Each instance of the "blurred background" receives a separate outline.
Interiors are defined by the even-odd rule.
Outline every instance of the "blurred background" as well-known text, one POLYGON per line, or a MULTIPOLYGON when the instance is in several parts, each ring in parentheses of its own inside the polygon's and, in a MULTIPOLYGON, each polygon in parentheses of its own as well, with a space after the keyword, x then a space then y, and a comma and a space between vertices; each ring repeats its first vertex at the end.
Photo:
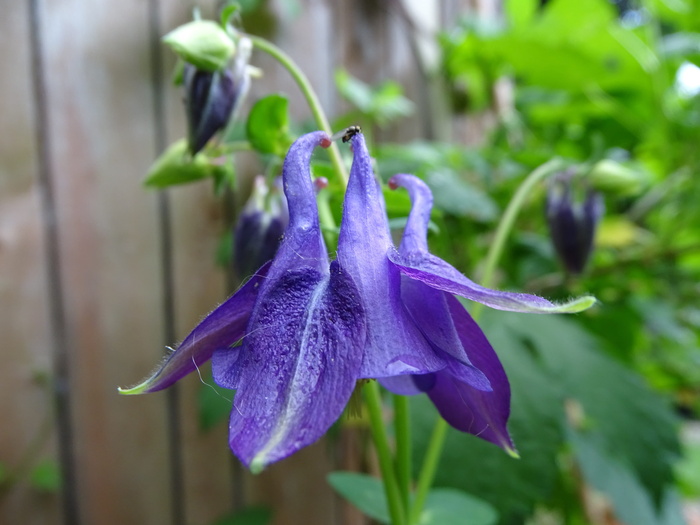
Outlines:
MULTIPOLYGON (((526 173, 556 156, 568 162, 575 207, 595 191, 605 203, 594 246, 575 269, 551 238, 558 225, 546 212, 547 184, 538 186, 517 222, 499 270, 498 287, 560 298, 592 292, 602 303, 591 311, 567 318, 485 313, 482 325, 503 361, 514 388, 511 430, 522 459, 514 460, 492 445, 456 432, 449 435, 436 486, 460 488, 494 507, 500 524, 699 524, 700 472, 700 182, 700 2, 693 0, 383 0, 249 0, 242 3, 241 27, 280 45, 308 75, 336 129, 362 124, 383 180, 400 171, 424 177, 436 195, 430 249, 476 280, 500 215, 526 173)), ((363 418, 343 420, 321 442, 255 476, 245 473, 228 450, 226 421, 231 395, 210 388, 207 369, 180 382, 176 389, 147 396, 119 397, 115 389, 141 380, 164 354, 237 285, 229 270, 231 230, 256 174, 271 165, 253 152, 236 156, 236 185, 223 199, 207 180, 156 191, 141 185, 150 166, 168 145, 186 134, 181 90, 170 82, 176 58, 159 42, 162 35, 192 18, 192 0, 4 1, 0 40, 4 52, 0 85, 0 352, 0 524, 152 524, 156 525, 361 524, 370 522, 333 493, 325 478, 333 470, 376 471, 363 418)), ((288 96, 293 135, 315 128, 304 100, 286 70, 257 50, 250 63, 262 70, 240 115, 243 124, 253 102, 274 92, 288 96)), ((413 400, 416 466, 422 457, 437 413, 424 399, 413 400)), ((389 213, 399 227, 409 208, 406 195, 387 194, 389 213)), ((219 1, 197 2, 204 18, 218 19, 219 1)), ((331 181, 329 198, 338 216, 343 191, 331 181)))

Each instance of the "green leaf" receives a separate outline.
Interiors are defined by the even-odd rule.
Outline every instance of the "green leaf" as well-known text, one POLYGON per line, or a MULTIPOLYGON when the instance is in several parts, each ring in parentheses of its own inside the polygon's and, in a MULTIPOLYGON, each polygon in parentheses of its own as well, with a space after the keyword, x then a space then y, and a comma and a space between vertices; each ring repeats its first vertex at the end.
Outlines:
MULTIPOLYGON (((679 487, 685 497, 690 498, 700 498, 700 443, 691 443, 685 444, 684 449, 683 459, 678 465, 676 469, 679 487)), ((0 475, 0 482, 2 478, 0 475)))
POLYGON ((506 0, 505 5, 505 10, 511 25, 517 27, 524 26, 531 22, 536 13, 540 3, 536 0, 506 0))
POLYGON ((153 188, 164 188, 175 185, 183 184, 203 179, 211 175, 215 169, 209 162, 206 156, 198 153, 194 158, 190 155, 186 139, 182 139, 172 144, 168 148, 153 164, 149 170, 143 182, 145 186, 153 188))
POLYGON ((223 517, 214 522, 213 525, 268 525, 272 520, 273 514, 270 508, 259 506, 251 506, 240 511, 223 517))
POLYGON ((362 113, 382 126, 400 117, 412 114, 414 107, 413 103, 403 96, 403 89, 400 84, 390 80, 373 87, 353 77, 346 70, 337 70, 335 76, 336 85, 340 93, 362 113))
POLYGON ((433 489, 428 495, 423 511, 420 516, 419 525, 463 525, 467 523, 471 525, 492 525, 497 522, 498 514, 493 506, 480 499, 455 489, 433 489))
POLYGON ((7 466, 6 468, 5 464, 0 462, 0 486, 7 480, 8 476, 9 476, 7 466))
POLYGON ((508 314, 498 315, 499 330, 512 332, 535 348, 550 376, 549 381, 559 386, 569 399, 575 400, 582 408, 590 438, 604 454, 610 455, 629 467, 656 503, 660 502, 667 486, 673 482, 672 466, 681 452, 676 430, 678 420, 668 402, 649 389, 640 376, 601 352, 596 341, 573 321, 557 316, 528 316, 508 314))
POLYGON ((263 154, 273 154, 281 157, 285 155, 292 141, 289 132, 288 100, 284 95, 273 94, 259 100, 253 107, 249 115, 246 128, 248 139, 256 151, 263 154))
POLYGON ((44 492, 54 492, 58 491, 61 485, 61 476, 57 461, 46 459, 39 462, 32 470, 30 474, 30 481, 33 487, 44 492))
POLYGON ((435 206, 445 211, 458 216, 468 216, 481 222, 488 222, 494 220, 498 213, 498 208, 494 201, 482 190, 462 179, 452 170, 440 169, 426 172, 426 182, 433 192, 435 206))
POLYGON ((232 400, 234 392, 228 389, 219 386, 212 381, 208 381, 201 385, 198 393, 199 425, 201 430, 207 431, 227 420, 232 409, 232 400))
POLYGON ((342 496, 354 505, 366 515, 383 523, 390 523, 390 519, 388 507, 382 482, 378 479, 368 475, 350 472, 332 472, 327 478, 330 485, 342 496))
MULTIPOLYGON (((578 463, 587 482, 605 495, 611 501, 617 518, 623 523, 639 525, 660 525, 664 523, 683 525, 683 518, 677 515, 668 519, 662 519, 663 515, 668 513, 671 508, 663 509, 658 513, 654 502, 632 470, 625 465, 618 457, 604 452, 594 438, 593 433, 579 432, 572 431, 570 437, 578 463)), ((675 506, 671 500, 669 507, 675 506)), ((664 504, 668 501, 665 497, 664 504)))

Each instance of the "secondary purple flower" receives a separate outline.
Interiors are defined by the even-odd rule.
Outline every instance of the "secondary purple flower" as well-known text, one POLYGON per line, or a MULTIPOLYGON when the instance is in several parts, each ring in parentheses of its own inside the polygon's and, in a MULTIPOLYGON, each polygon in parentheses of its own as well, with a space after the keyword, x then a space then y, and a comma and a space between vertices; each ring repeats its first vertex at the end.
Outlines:
POLYGON ((372 171, 370 160, 362 134, 352 136, 354 159, 346 195, 338 248, 338 261, 354 278, 366 309, 367 323, 367 345, 362 367, 362 376, 382 378, 385 385, 400 393, 427 391, 445 419, 456 428, 476 434, 511 451, 512 444, 505 428, 509 410, 509 386, 501 365, 483 334, 452 294, 459 295, 497 309, 522 312, 543 313, 578 312, 592 305, 595 299, 587 297, 559 305, 533 295, 492 290, 476 284, 444 261, 430 254, 427 249, 426 236, 432 197, 427 187, 411 176, 401 175, 394 178, 394 184, 407 186, 415 203, 399 252, 392 246, 382 193, 372 171))
POLYGON ((232 60, 232 67, 214 71, 206 71, 198 69, 193 65, 186 63, 183 72, 183 81, 185 93, 185 104, 188 127, 188 144, 190 151, 193 155, 200 151, 217 132, 224 129, 235 114, 249 88, 250 80, 248 65, 251 43, 246 39, 241 39, 232 60))
POLYGON ((584 202, 575 202, 572 193, 572 174, 564 173, 552 179, 547 193, 546 214, 554 247, 567 272, 578 276, 583 272, 592 250, 597 225, 604 212, 604 203, 602 197, 598 192, 588 189, 584 202))
POLYGON ((194 369, 194 364, 200 364, 211 356, 214 378, 221 386, 237 389, 230 421, 230 445, 235 454, 254 472, 316 441, 341 414, 359 378, 366 332, 363 307, 356 286, 346 271, 336 261, 330 264, 320 229, 314 189, 309 168, 310 158, 315 146, 330 146, 330 138, 323 131, 304 135, 293 144, 285 160, 283 171, 284 187, 289 209, 289 225, 274 261, 260 269, 246 285, 200 323, 156 373, 140 385, 122 393, 133 394, 160 390, 194 369))
POLYGON ((259 176, 255 178, 251 194, 242 211, 235 228, 233 240, 233 265, 238 277, 245 278, 251 275, 264 263, 274 258, 289 220, 286 198, 283 196, 281 184, 276 184, 270 187, 263 176, 259 176))

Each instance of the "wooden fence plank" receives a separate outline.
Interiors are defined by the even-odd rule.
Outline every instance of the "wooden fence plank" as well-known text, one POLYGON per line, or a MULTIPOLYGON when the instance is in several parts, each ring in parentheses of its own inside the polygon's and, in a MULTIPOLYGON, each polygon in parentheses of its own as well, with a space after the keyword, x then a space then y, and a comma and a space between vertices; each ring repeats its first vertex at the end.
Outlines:
POLYGON ((45 494, 32 487, 29 481, 31 471, 42 461, 56 462, 50 378, 51 374, 51 338, 48 311, 45 299, 47 290, 44 241, 36 172, 37 162, 29 30, 29 10, 26 2, 13 2, 5 7, 0 23, 0 46, 13 52, 5 54, 3 66, 8 73, 0 78, 0 157, 0 303, 2 310, 0 325, 3 343, 0 347, 3 365, 0 369, 0 412, 3 430, 0 434, 0 461, 8 476, 0 487, 0 523, 20 523, 30 525, 57 523, 60 516, 58 497, 54 494, 45 494))
POLYGON ((160 342, 158 243, 154 199, 141 189, 140 180, 153 157, 153 123, 148 55, 147 10, 144 2, 95 2, 87 9, 82 1, 45 2, 44 7, 44 29, 53 162, 58 213, 73 375, 72 392, 76 427, 75 442, 81 512, 84 523, 167 523, 168 494, 167 490, 163 400, 157 397, 125 398, 116 395, 116 386, 135 382, 151 368, 160 342))
MULTIPOLYGON (((178 340, 183 339, 202 317, 210 311, 228 295, 224 270, 216 265, 215 256, 221 236, 226 230, 221 198, 214 197, 210 180, 170 190, 173 239, 175 326, 178 340)), ((182 457, 184 464, 184 478, 186 523, 197 525, 210 524, 233 509, 232 467, 233 463, 227 437, 227 422, 205 434, 199 427, 198 394, 202 386, 199 376, 195 373, 180 382, 180 427, 183 440, 182 457)), ((173 52, 164 48, 164 76, 167 80, 164 91, 166 106, 166 134, 168 143, 186 136, 182 90, 169 82, 175 61, 173 52)), ((163 10, 161 35, 192 19, 192 2, 185 0, 162 2, 163 10)), ((207 0, 198 4, 204 18, 218 18, 215 0, 207 0)), ((206 378, 209 368, 207 364, 201 372, 206 378)))

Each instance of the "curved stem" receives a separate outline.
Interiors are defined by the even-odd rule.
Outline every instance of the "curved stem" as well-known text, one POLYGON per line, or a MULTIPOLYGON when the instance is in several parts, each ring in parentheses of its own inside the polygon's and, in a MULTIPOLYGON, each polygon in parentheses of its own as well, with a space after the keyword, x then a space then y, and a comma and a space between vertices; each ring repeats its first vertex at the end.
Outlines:
MULTIPOLYGON (((566 165, 563 160, 555 158, 543 164, 530 173, 518 188, 509 203, 497 227, 494 238, 488 251, 481 281, 482 286, 491 287, 496 268, 505 246, 506 241, 513 227, 516 218, 526 199, 536 184, 554 172, 563 169, 566 165)), ((479 303, 475 303, 472 309, 472 316, 476 320, 484 306, 479 303)))
POLYGON ((365 397, 369 415, 373 439, 378 456, 382 478, 392 523, 392 525, 405 525, 405 514, 398 483, 394 471, 392 458, 382 416, 382 404, 379 384, 375 381, 370 381, 364 388, 365 397))
MULTIPOLYGON (((330 136, 333 133, 328 120, 320 102, 308 79, 304 73, 286 53, 276 46, 267 40, 257 36, 251 35, 246 35, 252 42, 254 46, 275 58, 282 66, 286 68, 300 88, 311 110, 317 125, 330 136)), ((345 186, 347 185, 348 175, 342 160, 339 149, 335 142, 329 147, 329 154, 334 168, 345 186)))
POLYGON ((396 441, 396 450, 395 469, 401 497, 405 512, 408 513, 410 502, 411 462, 411 445, 410 422, 410 414, 408 400, 407 396, 397 395, 392 395, 394 406, 394 422, 396 441))
MULTIPOLYGON (((486 259, 481 284, 486 287, 491 287, 496 267, 502 255, 506 241, 513 227, 515 220, 527 197, 537 183, 553 173, 565 167, 564 161, 560 159, 553 159, 532 171, 521 184, 510 201, 497 227, 494 240, 490 246, 486 259)), ((448 429, 448 424, 440 417, 433 430, 420 474, 417 483, 416 495, 411 509, 409 523, 411 525, 418 522, 425 500, 433 482, 448 429)), ((476 322, 479 318, 483 305, 476 303, 472 309, 472 317, 476 322)))

